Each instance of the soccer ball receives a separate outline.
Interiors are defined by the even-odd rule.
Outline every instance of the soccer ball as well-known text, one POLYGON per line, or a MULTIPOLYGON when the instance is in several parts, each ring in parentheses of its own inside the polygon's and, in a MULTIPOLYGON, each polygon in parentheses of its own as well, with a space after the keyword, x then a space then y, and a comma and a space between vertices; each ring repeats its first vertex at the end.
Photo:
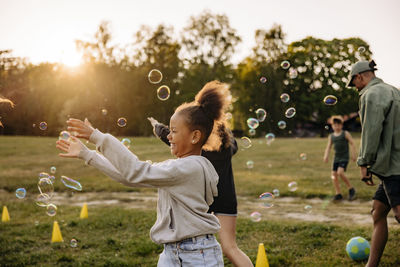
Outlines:
POLYGON ((368 241, 365 238, 361 237, 353 237, 347 242, 346 251, 349 256, 352 260, 363 260, 368 259, 370 252, 370 245, 368 241))

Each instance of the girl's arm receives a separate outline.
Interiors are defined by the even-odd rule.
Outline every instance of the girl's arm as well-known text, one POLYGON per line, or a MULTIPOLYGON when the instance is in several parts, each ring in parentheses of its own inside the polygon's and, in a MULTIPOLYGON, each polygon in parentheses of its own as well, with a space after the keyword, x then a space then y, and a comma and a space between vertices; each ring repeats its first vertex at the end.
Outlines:
POLYGON ((324 157, 323 161, 326 162, 328 162, 329 155, 331 148, 332 144, 331 137, 329 134, 328 138, 328 142, 325 150, 324 157))
POLYGON ((357 157, 356 156, 356 148, 353 140, 351 134, 347 131, 345 131, 345 136, 349 143, 351 148, 351 159, 355 162, 357 157))

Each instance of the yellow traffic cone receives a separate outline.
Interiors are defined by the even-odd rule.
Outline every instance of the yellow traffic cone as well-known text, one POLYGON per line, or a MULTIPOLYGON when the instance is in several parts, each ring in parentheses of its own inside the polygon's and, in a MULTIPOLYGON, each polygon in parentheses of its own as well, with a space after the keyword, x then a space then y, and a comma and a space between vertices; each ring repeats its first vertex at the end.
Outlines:
POLYGON ((63 242, 63 240, 61 232, 57 221, 54 221, 53 227, 52 238, 51 243, 62 242, 63 242))
POLYGON ((3 206, 2 218, 2 222, 6 222, 10 221, 10 218, 7 207, 5 206, 3 206))
POLYGON ((265 250, 264 245, 263 243, 260 243, 258 249, 257 257, 256 262, 256 263, 255 267, 269 267, 269 265, 265 250))
POLYGON ((85 202, 81 210, 80 217, 82 219, 88 218, 88 210, 87 205, 85 202))

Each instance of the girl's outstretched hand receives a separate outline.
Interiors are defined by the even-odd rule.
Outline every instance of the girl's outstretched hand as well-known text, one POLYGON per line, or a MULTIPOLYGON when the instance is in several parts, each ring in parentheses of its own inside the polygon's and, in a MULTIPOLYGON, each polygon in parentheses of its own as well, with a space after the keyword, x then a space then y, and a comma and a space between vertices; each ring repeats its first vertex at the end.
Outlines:
POLYGON ((68 127, 68 131, 77 133, 76 137, 81 138, 85 138, 83 139, 89 140, 90 136, 94 130, 94 129, 91 124, 86 117, 84 122, 78 119, 70 118, 67 122, 68 127))
POLYGON ((78 157, 80 152, 84 149, 84 144, 77 138, 71 135, 71 139, 67 141, 65 140, 58 140, 56 143, 56 147, 66 153, 60 153, 59 156, 62 157, 72 158, 76 158, 78 157))
POLYGON ((149 120, 153 128, 155 127, 155 125, 159 123, 157 120, 152 117, 148 117, 147 119, 149 120))

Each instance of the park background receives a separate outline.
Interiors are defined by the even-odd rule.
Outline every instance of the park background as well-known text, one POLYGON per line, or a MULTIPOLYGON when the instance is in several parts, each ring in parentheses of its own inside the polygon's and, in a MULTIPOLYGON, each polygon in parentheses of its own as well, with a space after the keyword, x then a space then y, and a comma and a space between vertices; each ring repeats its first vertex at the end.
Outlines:
MULTIPOLYGON (((99 130, 132 139, 131 149, 143 160, 161 161, 170 158, 168 148, 152 136, 152 130, 146 118, 150 115, 167 124, 170 116, 180 103, 191 100, 207 81, 219 80, 230 84, 233 97, 231 127, 237 136, 249 136, 247 122, 259 107, 267 110, 267 118, 257 129, 250 148, 240 150, 233 162, 239 202, 238 243, 254 262, 258 243, 264 241, 271 266, 318 265, 336 266, 363 265, 351 261, 344 252, 345 244, 352 236, 361 235, 369 240, 371 227, 368 215, 373 188, 367 188, 359 181, 356 165, 350 165, 348 173, 358 192, 357 202, 332 205, 329 201, 333 193, 329 175, 330 164, 322 164, 323 152, 330 129, 327 120, 333 113, 351 117, 346 127, 352 131, 359 148, 359 120, 352 115, 358 111, 358 92, 345 87, 351 65, 358 60, 374 59, 378 64, 378 76, 398 87, 400 83, 396 69, 399 56, 398 44, 399 4, 395 1, 327 1, 323 3, 315 1, 277 3, 270 1, 230 2, 226 1, 195 3, 184 1, 159 2, 117 1, 1 1, 0 21, 2 41, 0 45, 0 96, 11 99, 16 105, 0 104, 0 120, 4 126, 0 128, 0 172, 1 204, 8 205, 12 219, 10 224, 1 226, 1 262, 5 265, 107 265, 111 266, 154 265, 161 247, 151 243, 147 233, 155 219, 154 202, 124 194, 139 193, 152 199, 154 192, 123 187, 79 162, 58 159, 54 143, 69 117, 88 118, 99 130), (50 166, 57 166, 57 176, 66 175, 81 181, 84 191, 73 194, 56 179, 55 186, 59 220, 66 243, 58 246, 49 243, 53 218, 34 204, 38 172, 49 171, 50 166), (282 194, 272 209, 260 209, 257 196, 278 187, 282 194), (160 84, 151 84, 147 78, 151 69, 159 69, 164 76, 160 84), (168 85, 172 93, 166 102, 157 98, 157 87, 168 85), (89 201, 90 218, 84 222, 78 219, 80 205, 89 201), (337 105, 329 106, 322 103, 325 95, 335 95, 338 100, 337 105), (27 198, 21 202, 14 193, 19 186, 27 189, 27 198), (254 211, 262 212, 264 218, 257 224, 248 217, 254 211), (296 107, 296 115, 288 120, 284 114, 288 107, 296 107), (299 183, 299 189, 292 193, 286 186, 291 180, 299 183), (267 146, 264 135, 273 132, 277 139, 267 146), (76 250, 69 248, 69 241, 73 236, 80 244, 76 250), (121 117, 128 119, 126 127, 119 127, 116 120, 121 117), (290 94, 290 101, 284 104, 279 97, 283 93, 290 94), (313 205, 313 217, 304 211, 305 205, 313 205), (286 129, 280 129, 276 123, 281 120, 287 121, 286 129), (282 69, 281 62, 290 61, 291 69, 282 69), (41 130, 39 126, 41 122, 46 122, 48 128, 41 130), (254 168, 247 167, 249 160, 254 162, 254 168)), ((399 230, 390 219, 393 228, 383 260, 383 266, 399 265, 399 230)))

